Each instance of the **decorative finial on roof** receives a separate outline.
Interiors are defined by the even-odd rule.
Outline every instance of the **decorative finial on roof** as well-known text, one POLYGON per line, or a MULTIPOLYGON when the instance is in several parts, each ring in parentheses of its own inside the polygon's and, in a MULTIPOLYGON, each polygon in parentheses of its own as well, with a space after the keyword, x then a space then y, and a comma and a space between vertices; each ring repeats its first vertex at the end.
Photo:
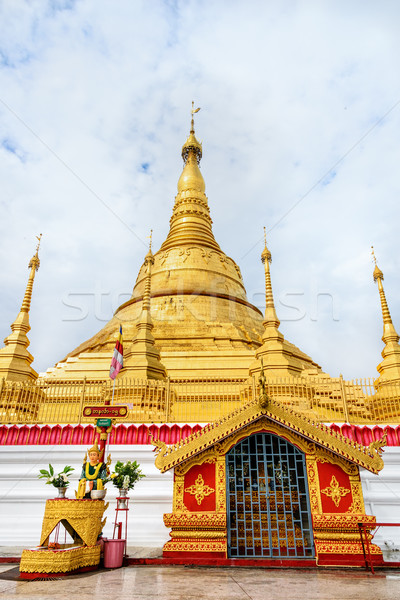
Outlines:
POLYGON ((271 263, 272 259, 271 254, 267 247, 266 242, 266 229, 264 226, 264 238, 265 246, 263 251, 261 255, 261 260, 264 265, 265 275, 265 286, 266 308, 264 326, 268 324, 278 328, 280 323, 275 310, 272 287, 269 264, 271 263))
POLYGON ((198 165, 200 161, 202 156, 202 147, 201 143, 197 140, 195 136, 194 123, 194 114, 200 111, 200 107, 195 109, 194 106, 194 101, 192 101, 191 118, 191 127, 189 136, 186 141, 182 148, 182 157, 185 163, 187 162, 190 152, 191 152, 195 155, 198 165))
POLYGON ((266 259, 270 264, 272 261, 272 256, 270 252, 267 247, 266 234, 266 229, 264 226, 264 249, 261 255, 261 259, 263 264, 264 264, 266 259))
POLYGON ((376 282, 378 279, 383 280, 384 278, 383 273, 379 268, 377 264, 377 262, 373 246, 371 246, 371 252, 375 266, 373 274, 374 281, 376 282))
MULTIPOLYGON (((375 265, 373 276, 375 282, 378 282, 378 285, 381 303, 382 312, 384 325, 387 324, 393 326, 391 317, 386 298, 382 282, 384 278, 382 272, 377 265, 376 257, 373 246, 371 246, 372 251, 372 255, 375 265)), ((385 343, 388 341, 384 338, 385 343)))
POLYGON ((192 101, 191 118, 191 128, 190 133, 194 135, 195 131, 194 130, 194 114, 200 111, 200 107, 199 107, 195 109, 194 106, 194 101, 192 101))
POLYGON ((35 272, 37 272, 40 266, 40 260, 38 255, 42 234, 38 235, 40 236, 36 236, 38 242, 34 256, 30 260, 28 267, 31 271, 25 293, 21 308, 21 312, 29 313, 31 302, 34 278, 35 278, 35 272))
POLYGON ((38 241, 35 254, 34 255, 31 259, 29 263, 28 267, 30 270, 33 266, 35 269, 37 272, 40 266, 40 262, 38 254, 40 246, 42 235, 40 232, 39 236, 35 236, 38 241))
POLYGON ((153 265, 155 261, 152 252, 151 248, 152 242, 152 231, 151 229, 149 246, 149 250, 145 258, 144 264, 147 268, 147 271, 145 283, 145 287, 143 299, 143 310, 151 311, 150 310, 151 286, 151 270, 153 265))

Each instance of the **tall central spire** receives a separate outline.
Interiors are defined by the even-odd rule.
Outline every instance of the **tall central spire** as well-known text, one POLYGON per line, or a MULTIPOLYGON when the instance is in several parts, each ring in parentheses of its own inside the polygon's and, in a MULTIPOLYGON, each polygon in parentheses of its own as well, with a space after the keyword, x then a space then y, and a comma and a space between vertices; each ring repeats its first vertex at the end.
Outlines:
POLYGON ((216 250, 220 250, 219 246, 215 240, 212 230, 212 222, 209 210, 207 197, 205 193, 205 183, 199 168, 199 164, 202 157, 202 146, 195 136, 194 121, 194 116, 200 109, 194 109, 194 103, 192 102, 190 134, 182 148, 182 157, 184 161, 184 167, 178 182, 178 192, 170 221, 170 232, 161 247, 162 251, 175 247, 189 244, 193 244, 210 247, 216 250))

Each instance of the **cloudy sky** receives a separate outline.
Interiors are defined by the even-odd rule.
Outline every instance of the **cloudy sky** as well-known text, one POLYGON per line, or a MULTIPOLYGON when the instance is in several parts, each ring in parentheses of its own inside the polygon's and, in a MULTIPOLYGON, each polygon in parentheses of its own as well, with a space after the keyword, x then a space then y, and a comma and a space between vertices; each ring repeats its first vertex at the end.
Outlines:
POLYGON ((395 0, 270 1, 260 0, 113 0, 0 0, 0 226, 1 294, 0 337, 5 337, 20 307, 28 275, 27 264, 34 251, 37 234, 43 233, 40 269, 36 277, 31 314, 30 348, 37 371, 43 371, 104 326, 120 303, 129 297, 145 253, 149 231, 153 227, 155 251, 166 237, 182 161, 179 152, 188 132, 192 98, 201 109, 196 118, 196 134, 203 142, 202 170, 218 243, 241 267, 250 301, 262 307, 264 282, 260 255, 265 224, 272 257, 272 278, 281 331, 334 377, 342 373, 347 378, 375 376, 382 348, 382 323, 377 286, 373 283, 370 245, 374 245, 394 323, 400 331, 399 207, 400 123, 400 4, 395 0))

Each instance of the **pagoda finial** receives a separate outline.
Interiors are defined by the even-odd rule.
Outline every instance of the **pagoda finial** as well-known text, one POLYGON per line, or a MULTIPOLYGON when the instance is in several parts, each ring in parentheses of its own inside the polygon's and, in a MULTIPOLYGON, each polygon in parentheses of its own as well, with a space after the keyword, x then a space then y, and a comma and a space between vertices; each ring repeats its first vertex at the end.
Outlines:
POLYGON ((266 306, 264 326, 268 325, 272 325, 277 328, 279 327, 280 323, 275 310, 272 287, 270 272, 270 268, 269 266, 272 261, 272 256, 270 252, 267 247, 266 236, 266 229, 264 226, 264 247, 263 251, 261 255, 261 260, 264 265, 265 275, 265 288, 266 306))
POLYGON ((191 118, 191 124, 190 133, 185 143, 182 148, 182 157, 186 165, 190 155, 194 156, 199 165, 202 155, 202 146, 200 142, 196 139, 194 127, 194 114, 200 111, 200 107, 194 109, 194 101, 192 101, 191 118))
POLYGON ((143 298, 142 311, 150 311, 151 286, 151 270, 153 265, 155 261, 152 252, 151 248, 152 242, 152 229, 150 235, 149 250, 145 258, 144 263, 147 269, 145 284, 145 288, 143 298))
POLYGON ((373 277, 375 282, 379 279, 383 280, 384 279, 382 271, 379 268, 377 264, 377 262, 373 246, 371 246, 371 252, 375 266, 373 274, 373 277))
POLYGON ((194 106, 194 101, 192 101, 191 118, 191 125, 190 134, 195 134, 194 125, 194 114, 200 111, 200 107, 199 107, 195 109, 194 106))
POLYGON ((270 264, 272 261, 272 257, 270 252, 267 247, 266 234, 266 228, 264 225, 264 249, 261 255, 261 259, 264 264, 265 260, 267 260, 270 264))
POLYGON ((34 256, 31 259, 27 268, 31 269, 24 297, 21 308, 21 312, 29 313, 31 301, 34 280, 35 274, 38 270, 40 266, 40 262, 38 254, 42 235, 41 233, 39 236, 36 236, 38 242, 34 256))
POLYGON ((221 251, 212 232, 212 224, 207 197, 205 193, 205 182, 199 167, 202 154, 202 145, 197 139, 194 132, 194 115, 201 109, 196 107, 192 101, 191 118, 191 126, 190 133, 182 148, 182 156, 184 163, 183 170, 179 178, 177 187, 178 192, 170 221, 170 230, 166 239, 161 247, 162 252, 176 246, 181 248, 182 244, 188 245, 205 246, 214 250, 221 251))
MULTIPOLYGON (((373 246, 371 246, 372 251, 372 255, 375 266, 373 273, 374 282, 378 282, 378 287, 380 296, 382 312, 384 326, 387 325, 391 325, 393 329, 390 336, 393 336, 393 332, 397 338, 398 341, 399 337, 395 331, 393 325, 382 282, 384 278, 382 271, 378 267, 376 258, 373 246)), ((387 343, 386 339, 382 340, 387 343)), ((384 331, 384 333, 384 339, 386 336, 384 331)))

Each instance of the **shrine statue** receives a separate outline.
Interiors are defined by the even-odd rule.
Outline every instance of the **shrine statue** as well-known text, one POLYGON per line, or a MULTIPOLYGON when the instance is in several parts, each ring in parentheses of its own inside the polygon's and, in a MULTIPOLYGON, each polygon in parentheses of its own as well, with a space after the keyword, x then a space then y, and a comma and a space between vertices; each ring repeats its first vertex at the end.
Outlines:
POLYGON ((85 455, 80 479, 76 496, 77 499, 90 498, 90 492, 93 490, 103 490, 103 479, 106 479, 107 475, 107 464, 101 461, 101 457, 103 452, 99 449, 96 441, 92 448, 88 449, 89 460, 87 460, 87 455, 85 455), (87 481, 89 490, 86 493, 86 485, 87 481))

